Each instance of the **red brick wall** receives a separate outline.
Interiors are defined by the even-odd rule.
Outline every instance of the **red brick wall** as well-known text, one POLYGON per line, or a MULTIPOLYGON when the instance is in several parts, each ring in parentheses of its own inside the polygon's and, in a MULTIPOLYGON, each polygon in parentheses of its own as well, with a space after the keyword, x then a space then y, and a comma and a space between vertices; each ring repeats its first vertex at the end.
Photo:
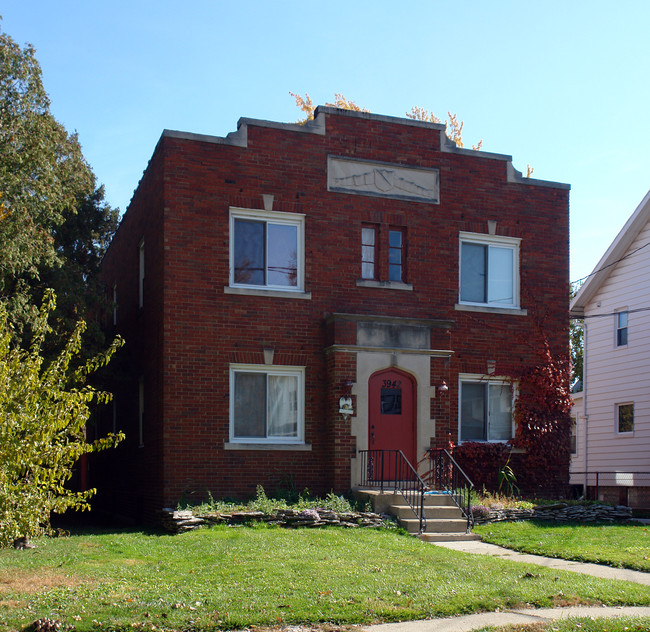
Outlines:
MULTIPOLYGON (((448 432, 456 439, 458 410, 457 379, 460 372, 486 373, 486 359, 496 360, 497 369, 534 363, 536 323, 541 322, 555 352, 567 352, 568 190, 506 182, 507 161, 477 154, 441 152, 438 129, 328 113, 325 135, 247 124, 247 147, 163 136, 104 262, 103 277, 109 286, 117 279, 120 308, 118 328, 126 336, 129 368, 136 377, 144 371, 147 393, 144 449, 131 435, 117 451, 123 460, 120 489, 150 511, 189 494, 195 497, 253 494, 258 483, 268 490, 290 485, 320 493, 349 487, 349 457, 355 448, 348 422, 336 413, 341 381, 355 374, 354 355, 325 354, 335 335, 327 333, 324 318, 331 313, 377 314, 401 317, 452 320, 452 329, 432 331, 432 347, 454 349, 451 360, 432 359, 432 384, 445 380, 450 391, 432 401, 432 414, 438 421, 438 444, 446 443, 448 432), (305 440, 312 445, 312 451, 224 451, 229 431, 229 363, 237 362, 263 363, 262 348, 275 348, 275 364, 306 365, 305 440), (229 281, 229 207, 262 209, 262 194, 274 194, 273 210, 305 214, 305 289, 313 294, 310 300, 224 294, 229 281), (487 233, 487 220, 497 220, 497 235, 520 237, 521 303, 528 317, 457 311, 459 231, 487 233), (440 170, 440 204, 327 192, 327 155, 346 156, 440 170), (360 274, 360 229, 363 222, 380 225, 383 240, 389 226, 406 227, 407 280, 414 288, 409 292, 355 286, 360 274), (137 311, 137 245, 144 234, 147 264, 145 307, 137 311)), ((132 435, 137 421, 137 386, 126 386, 119 400, 125 430, 132 435)))

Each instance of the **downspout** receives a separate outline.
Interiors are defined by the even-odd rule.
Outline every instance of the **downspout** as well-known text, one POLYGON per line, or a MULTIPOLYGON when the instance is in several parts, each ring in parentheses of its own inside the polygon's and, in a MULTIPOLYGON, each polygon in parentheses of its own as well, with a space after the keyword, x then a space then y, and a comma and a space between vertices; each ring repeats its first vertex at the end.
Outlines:
POLYGON ((588 474, 589 470, 588 465, 588 455, 589 451, 588 446, 588 421, 589 417, 588 412, 587 366, 587 321, 585 318, 582 325, 583 327, 583 378, 582 382, 583 392, 583 405, 585 436, 584 446, 585 454, 585 459, 584 466, 585 472, 584 493, 585 499, 587 498, 588 486, 588 474))

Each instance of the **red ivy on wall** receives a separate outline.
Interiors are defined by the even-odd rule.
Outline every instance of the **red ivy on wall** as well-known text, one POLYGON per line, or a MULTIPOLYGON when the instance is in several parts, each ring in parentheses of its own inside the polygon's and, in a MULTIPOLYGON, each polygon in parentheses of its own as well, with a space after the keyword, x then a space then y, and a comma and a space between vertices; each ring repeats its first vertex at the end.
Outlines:
POLYGON ((568 356, 559 357, 552 354, 548 343, 545 338, 537 352, 540 358, 539 364, 532 368, 518 371, 513 369, 505 374, 517 388, 514 411, 515 437, 507 443, 466 442, 454 449, 454 457, 478 489, 497 492, 499 484, 499 471, 508 461, 517 478, 516 483, 522 494, 540 497, 564 496, 568 490, 568 477, 570 454, 570 437, 572 400, 570 394, 570 364, 568 356))

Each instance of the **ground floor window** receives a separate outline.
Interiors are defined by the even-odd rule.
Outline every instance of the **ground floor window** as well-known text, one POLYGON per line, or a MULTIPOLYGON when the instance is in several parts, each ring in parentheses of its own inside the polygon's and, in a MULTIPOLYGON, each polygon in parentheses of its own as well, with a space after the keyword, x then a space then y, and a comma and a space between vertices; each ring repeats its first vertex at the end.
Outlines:
POLYGON ((230 373, 230 441, 237 442, 298 443, 304 441, 304 367, 274 367, 255 365, 232 365, 230 373))
POLYGON ((513 437, 513 396, 511 384, 503 381, 489 380, 478 377, 461 377, 460 384, 460 404, 459 435, 461 441, 507 441, 513 437))

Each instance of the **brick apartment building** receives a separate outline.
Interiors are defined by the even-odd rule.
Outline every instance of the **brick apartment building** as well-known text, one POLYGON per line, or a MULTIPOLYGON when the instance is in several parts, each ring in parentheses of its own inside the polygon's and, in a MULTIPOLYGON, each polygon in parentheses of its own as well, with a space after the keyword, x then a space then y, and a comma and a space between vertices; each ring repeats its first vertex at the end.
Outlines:
POLYGON ((347 491, 361 480, 359 450, 399 448, 414 465, 428 448, 459 441, 505 441, 513 437, 511 370, 537 361, 529 344, 542 320, 554 352, 567 352, 568 223, 569 185, 523 178, 508 156, 459 148, 446 137, 443 125, 319 106, 314 120, 302 126, 241 118, 237 131, 224 138, 164 131, 103 262, 102 277, 113 298, 112 326, 128 341, 114 368, 118 374, 112 412, 101 419, 99 431, 123 429, 127 438, 117 449, 96 457, 90 480, 101 487, 97 503, 133 515, 146 515, 185 498, 248 496, 261 484, 267 491, 290 486, 318 493, 347 491), (349 396, 353 410, 341 413, 349 396))

